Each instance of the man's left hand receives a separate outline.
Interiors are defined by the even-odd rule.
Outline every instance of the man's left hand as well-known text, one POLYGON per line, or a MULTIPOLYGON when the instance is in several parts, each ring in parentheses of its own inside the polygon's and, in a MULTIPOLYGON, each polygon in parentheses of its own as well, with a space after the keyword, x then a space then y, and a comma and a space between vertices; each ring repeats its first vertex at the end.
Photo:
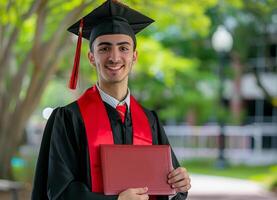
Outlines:
POLYGON ((186 168, 181 167, 177 167, 179 168, 175 169, 169 173, 168 178, 168 182, 171 186, 171 187, 176 189, 176 192, 187 192, 191 187, 191 183, 190 185, 191 180, 190 179, 187 171, 186 168))

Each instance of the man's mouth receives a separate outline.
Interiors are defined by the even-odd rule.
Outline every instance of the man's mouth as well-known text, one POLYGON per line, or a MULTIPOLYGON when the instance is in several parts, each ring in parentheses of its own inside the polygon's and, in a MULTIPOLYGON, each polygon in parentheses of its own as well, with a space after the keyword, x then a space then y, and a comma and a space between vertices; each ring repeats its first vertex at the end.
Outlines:
POLYGON ((110 66, 105 65, 106 68, 112 71, 118 71, 119 70, 123 67, 125 66, 123 65, 113 65, 115 66, 108 65, 110 66))

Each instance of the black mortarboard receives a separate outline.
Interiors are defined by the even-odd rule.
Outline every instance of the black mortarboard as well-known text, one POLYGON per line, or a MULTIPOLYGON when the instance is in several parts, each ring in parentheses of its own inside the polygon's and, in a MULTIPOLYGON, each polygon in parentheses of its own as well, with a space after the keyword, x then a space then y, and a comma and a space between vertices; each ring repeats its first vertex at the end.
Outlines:
POLYGON ((113 0, 107 0, 107 1, 79 20, 74 24, 68 28, 68 31, 73 33, 79 36, 75 55, 74 65, 71 76, 69 87, 72 89, 76 89, 80 56, 80 52, 82 40, 84 38, 90 41, 90 48, 93 41, 99 36, 109 34, 125 34, 130 36, 133 40, 136 46, 136 41, 135 34, 139 32, 152 23, 154 20, 140 13, 117 1, 113 0))

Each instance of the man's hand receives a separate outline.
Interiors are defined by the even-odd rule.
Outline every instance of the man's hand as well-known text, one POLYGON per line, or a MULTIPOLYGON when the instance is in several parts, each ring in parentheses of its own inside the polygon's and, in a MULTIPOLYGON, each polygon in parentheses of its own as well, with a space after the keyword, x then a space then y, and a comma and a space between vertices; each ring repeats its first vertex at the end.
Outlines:
POLYGON ((149 198, 149 197, 146 193, 148 190, 148 188, 146 187, 142 188, 131 188, 124 191, 119 194, 118 200, 148 200, 149 198))
POLYGON ((190 181, 191 183, 191 181, 189 177, 188 173, 186 169, 182 167, 178 167, 178 168, 170 172, 168 176, 168 182, 171 186, 171 187, 176 189, 176 192, 187 192, 191 187, 190 181))

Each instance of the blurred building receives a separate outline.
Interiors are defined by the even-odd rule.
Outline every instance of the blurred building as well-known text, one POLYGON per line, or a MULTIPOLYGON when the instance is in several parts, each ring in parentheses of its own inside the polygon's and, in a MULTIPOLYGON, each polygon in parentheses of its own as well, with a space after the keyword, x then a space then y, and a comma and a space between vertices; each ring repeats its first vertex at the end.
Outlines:
MULTIPOLYGON (((235 79, 227 84, 227 89, 225 95, 226 98, 230 100, 230 106, 233 107, 236 113, 236 102, 232 104, 232 102, 239 94, 242 106, 245 112, 245 115, 243 123, 249 125, 254 124, 262 129, 262 148, 267 149, 273 149, 277 150, 277 29, 269 26, 269 34, 263 35, 252 42, 252 45, 249 49, 248 65, 244 67, 244 71, 236 72, 240 69, 235 69, 235 74, 239 75, 239 79, 235 79), (259 77, 259 80, 256 78, 259 77)), ((239 63, 234 63, 234 68, 240 68, 239 63)))

